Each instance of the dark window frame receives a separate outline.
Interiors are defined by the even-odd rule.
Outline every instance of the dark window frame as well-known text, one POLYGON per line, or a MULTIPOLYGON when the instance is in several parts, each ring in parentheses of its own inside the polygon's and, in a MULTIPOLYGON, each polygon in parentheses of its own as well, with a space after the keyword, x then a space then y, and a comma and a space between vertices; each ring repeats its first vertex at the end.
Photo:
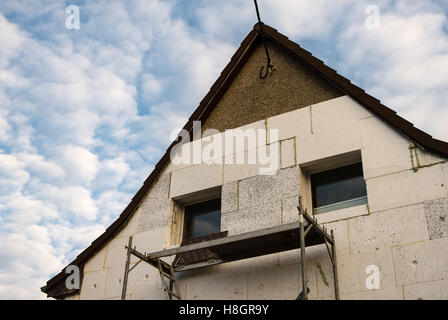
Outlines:
POLYGON ((313 210, 315 214, 318 214, 364 204, 367 204, 367 191, 362 168, 362 162, 310 175, 311 189, 313 210), (346 191, 351 193, 345 193, 346 191))
POLYGON ((183 241, 203 237, 212 234, 216 233, 221 232, 221 198, 214 199, 190 205, 185 205, 184 210, 184 220, 183 235, 182 237, 183 241), (216 226, 217 228, 212 232, 204 234, 196 235, 197 231, 195 223, 198 221, 197 218, 208 214, 210 218, 213 214, 219 216, 216 226))

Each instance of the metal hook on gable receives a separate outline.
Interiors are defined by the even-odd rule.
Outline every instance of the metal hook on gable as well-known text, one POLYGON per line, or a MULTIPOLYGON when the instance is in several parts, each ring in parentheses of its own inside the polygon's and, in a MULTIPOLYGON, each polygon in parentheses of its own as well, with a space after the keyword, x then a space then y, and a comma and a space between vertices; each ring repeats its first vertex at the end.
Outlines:
POLYGON ((262 79, 266 78, 269 72, 269 69, 273 70, 274 66, 271 63, 271 61, 269 53, 264 36, 263 27, 260 17, 257 1, 258 0, 254 0, 255 7, 259 25, 260 29, 259 32, 261 36, 262 40, 265 50, 267 59, 266 70, 264 74, 263 75, 263 70, 266 66, 261 66, 259 76, 261 80, 262 79))
POLYGON ((262 79, 266 78, 269 72, 269 69, 273 70, 273 66, 270 62, 269 56, 267 60, 266 71, 264 75, 263 74, 263 70, 265 67, 266 66, 261 66, 259 75, 260 79, 262 79))

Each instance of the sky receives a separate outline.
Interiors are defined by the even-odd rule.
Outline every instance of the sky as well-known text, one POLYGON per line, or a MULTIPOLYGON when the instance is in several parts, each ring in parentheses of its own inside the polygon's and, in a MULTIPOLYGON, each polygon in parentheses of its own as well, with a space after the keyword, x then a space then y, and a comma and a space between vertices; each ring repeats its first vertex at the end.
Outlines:
MULTIPOLYGON (((257 20, 253 0, 199 0, 59 1, 39 0, 17 1, 1 0, 0 8, 0 299, 46 299, 40 290, 47 280, 60 271, 105 230, 119 215, 150 173, 178 130, 183 126, 257 20), (68 29, 66 8, 74 4, 79 10, 79 29, 68 29)), ((376 1, 354 0, 258 0, 263 21, 296 42, 418 127, 438 139, 448 141, 448 3, 443 0, 384 0, 376 1)))

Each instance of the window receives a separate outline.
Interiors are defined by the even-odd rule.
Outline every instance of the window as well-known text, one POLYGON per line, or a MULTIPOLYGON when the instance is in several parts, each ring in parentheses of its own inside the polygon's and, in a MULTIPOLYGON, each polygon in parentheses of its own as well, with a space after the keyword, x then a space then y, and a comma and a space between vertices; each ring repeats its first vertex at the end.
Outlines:
POLYGON ((184 240, 201 237, 211 234, 220 232, 221 226, 221 199, 214 199, 216 200, 211 200, 192 205, 185 206, 185 218, 183 238, 184 240))
POLYGON ((339 168, 324 172, 311 175, 311 180, 312 194, 314 213, 317 214, 365 204, 367 203, 367 195, 365 182, 363 176, 362 163, 339 168))

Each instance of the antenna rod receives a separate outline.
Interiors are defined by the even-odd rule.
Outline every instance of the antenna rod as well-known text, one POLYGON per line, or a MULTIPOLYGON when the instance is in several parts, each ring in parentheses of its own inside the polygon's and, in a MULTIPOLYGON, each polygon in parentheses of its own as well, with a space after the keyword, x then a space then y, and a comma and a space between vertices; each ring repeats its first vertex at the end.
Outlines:
POLYGON ((263 28, 260 16, 258 7, 257 0, 254 0, 255 7, 260 29, 260 33, 265 50, 267 59, 266 73, 263 76, 262 74, 264 67, 264 66, 261 67, 259 77, 260 75, 260 79, 265 79, 268 74, 270 67, 272 70, 273 66, 271 63, 271 61, 269 53, 264 36, 263 28))

